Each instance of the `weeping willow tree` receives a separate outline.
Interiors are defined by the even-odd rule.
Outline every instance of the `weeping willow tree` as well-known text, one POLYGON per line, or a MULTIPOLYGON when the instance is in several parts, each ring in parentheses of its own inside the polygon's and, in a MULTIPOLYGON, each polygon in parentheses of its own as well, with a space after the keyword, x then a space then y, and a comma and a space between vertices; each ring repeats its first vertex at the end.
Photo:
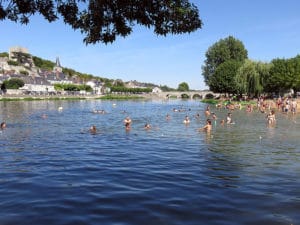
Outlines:
POLYGON ((246 60, 242 66, 238 69, 236 76, 236 83, 238 87, 237 87, 239 94, 246 94, 250 97, 259 96, 263 91, 263 84, 262 86, 263 80, 261 74, 260 75, 259 70, 261 67, 260 63, 249 60, 246 60))

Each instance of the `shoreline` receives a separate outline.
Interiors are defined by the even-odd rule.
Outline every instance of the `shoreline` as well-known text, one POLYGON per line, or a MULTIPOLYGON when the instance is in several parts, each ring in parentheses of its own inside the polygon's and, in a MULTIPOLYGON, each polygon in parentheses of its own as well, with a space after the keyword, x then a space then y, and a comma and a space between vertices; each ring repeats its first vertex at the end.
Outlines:
POLYGON ((52 96, 44 95, 35 96, 27 95, 0 95, 0 101, 33 101, 54 100, 128 100, 133 99, 131 100, 138 99, 148 99, 149 97, 137 95, 134 96, 130 95, 56 95, 52 96))

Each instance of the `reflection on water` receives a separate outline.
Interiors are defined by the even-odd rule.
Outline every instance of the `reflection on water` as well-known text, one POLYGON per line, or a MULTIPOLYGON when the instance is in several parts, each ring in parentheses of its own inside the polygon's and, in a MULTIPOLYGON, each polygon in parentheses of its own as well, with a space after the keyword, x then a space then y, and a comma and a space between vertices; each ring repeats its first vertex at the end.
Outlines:
POLYGON ((0 132, 0 224, 181 224, 295 224, 299 221, 300 193, 299 187, 300 163, 299 133, 300 121, 298 114, 294 117, 278 114, 275 127, 268 127, 265 122, 265 115, 257 112, 247 114, 242 110, 233 112, 232 116, 235 124, 220 126, 219 121, 225 118, 228 111, 213 109, 219 119, 213 125, 213 130, 210 134, 196 131, 205 124, 206 119, 204 113, 206 106, 198 101, 174 101, 164 102, 116 101, 60 101, 0 102, 0 121, 6 121, 8 128, 0 132), (126 133, 122 119, 129 115, 133 121, 131 130, 126 133), (94 124, 98 131, 94 136, 89 133, 88 128, 94 124), (191 122, 187 127, 182 122, 186 115, 190 117, 191 122), (92 114, 93 109, 105 110, 107 114, 92 114), (153 125, 151 130, 144 130, 145 122, 153 125), (172 112, 175 107, 183 112, 172 112), (166 121, 166 114, 170 114, 171 118, 166 121), (200 119, 194 116, 199 113, 200 119))

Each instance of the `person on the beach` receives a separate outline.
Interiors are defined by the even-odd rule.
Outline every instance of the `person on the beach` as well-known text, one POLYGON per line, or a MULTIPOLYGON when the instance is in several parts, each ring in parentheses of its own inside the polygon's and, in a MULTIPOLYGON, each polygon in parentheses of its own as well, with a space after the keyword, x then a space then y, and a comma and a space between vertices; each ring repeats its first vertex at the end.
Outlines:
POLYGON ((207 119, 206 125, 203 127, 198 129, 198 131, 203 131, 210 132, 212 130, 212 126, 211 121, 210 119, 207 119))

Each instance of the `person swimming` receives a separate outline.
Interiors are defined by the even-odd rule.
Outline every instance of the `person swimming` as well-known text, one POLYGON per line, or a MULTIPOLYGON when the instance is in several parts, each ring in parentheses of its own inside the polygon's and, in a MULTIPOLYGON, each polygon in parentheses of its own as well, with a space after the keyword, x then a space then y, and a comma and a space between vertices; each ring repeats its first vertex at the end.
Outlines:
POLYGON ((151 124, 147 123, 144 125, 144 129, 147 130, 151 129, 152 125, 151 127, 151 124))
POLYGON ((233 124, 232 118, 231 115, 233 114, 229 113, 228 112, 226 119, 226 123, 229 124, 233 124))
POLYGON ((95 110, 94 108, 93 113, 98 114, 105 114, 107 112, 104 110, 95 110))
POLYGON ((185 116, 185 119, 183 121, 184 124, 189 124, 190 122, 190 120, 188 116, 185 116))
POLYGON ((97 129, 95 125, 93 125, 89 128, 91 129, 89 130, 91 134, 96 134, 97 133, 97 129))
POLYGON ((205 112, 205 116, 207 117, 211 116, 209 115, 211 114, 209 105, 208 105, 205 112))
POLYGON ((166 120, 170 120, 171 118, 171 117, 168 113, 166 116, 166 120))
POLYGON ((3 130, 6 128, 6 123, 4 122, 2 122, 0 126, 0 129, 3 130))
POLYGON ((206 124, 204 127, 198 129, 198 131, 203 131, 210 132, 212 129, 212 124, 210 119, 207 119, 206 124))
POLYGON ((124 123, 126 130, 130 129, 131 127, 132 119, 131 121, 130 117, 126 117, 123 122, 124 122, 124 123))

